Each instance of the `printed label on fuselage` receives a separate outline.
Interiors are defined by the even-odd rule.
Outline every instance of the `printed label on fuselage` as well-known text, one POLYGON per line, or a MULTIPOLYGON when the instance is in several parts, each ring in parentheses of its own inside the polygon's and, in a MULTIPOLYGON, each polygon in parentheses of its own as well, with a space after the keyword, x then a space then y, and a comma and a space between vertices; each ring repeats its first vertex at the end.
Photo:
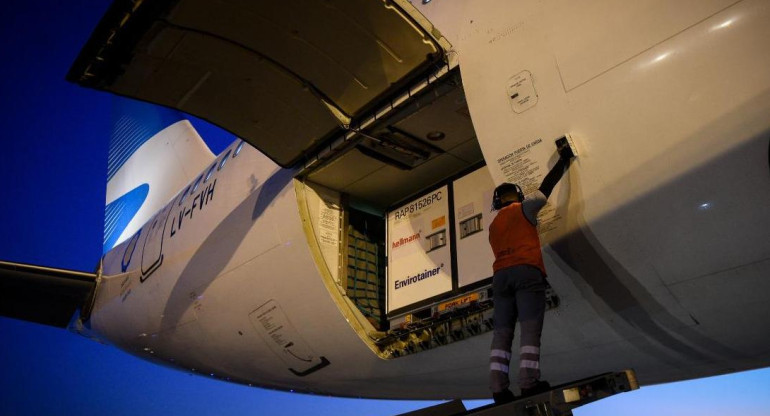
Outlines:
POLYGON ((298 332, 292 325, 280 306, 275 300, 270 300, 249 314, 249 318, 253 326, 267 345, 287 366, 290 371, 299 376, 303 376, 328 364, 328 360, 318 356, 302 338, 298 332))
POLYGON ((186 223, 187 220, 192 220, 197 211, 201 211, 213 200, 216 187, 217 179, 215 179, 192 196, 188 196, 189 202, 180 207, 178 212, 171 222, 170 235, 173 238, 183 227, 186 223))

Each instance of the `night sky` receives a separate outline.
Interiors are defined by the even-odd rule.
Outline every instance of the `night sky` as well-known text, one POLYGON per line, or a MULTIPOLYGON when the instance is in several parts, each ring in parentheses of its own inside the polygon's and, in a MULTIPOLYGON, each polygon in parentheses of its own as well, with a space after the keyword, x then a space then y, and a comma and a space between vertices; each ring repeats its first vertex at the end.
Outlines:
MULTIPOLYGON (((64 76, 110 2, 94 1, 10 1, 0 16, 2 72, 0 79, 0 135, 3 147, 0 156, 0 259, 93 272, 101 252, 106 180, 106 164, 112 96, 78 87, 65 81, 64 76)), ((0 415, 104 415, 210 415, 395 415, 434 403, 341 399, 270 391, 236 385, 151 364, 116 349, 59 329, 0 317, 0 415)), ((770 368, 700 380, 648 387, 575 410, 575 415, 663 415, 696 414, 701 416, 731 414, 770 415, 770 368)), ((216 154, 233 140, 233 136, 194 120, 194 124, 216 154)))

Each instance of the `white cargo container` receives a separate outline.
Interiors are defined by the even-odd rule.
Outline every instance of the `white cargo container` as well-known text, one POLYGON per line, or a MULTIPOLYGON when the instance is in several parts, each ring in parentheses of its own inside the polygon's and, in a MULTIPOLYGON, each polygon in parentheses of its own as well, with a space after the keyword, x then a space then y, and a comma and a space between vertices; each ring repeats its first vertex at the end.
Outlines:
POLYGON ((494 256, 488 242, 488 229, 496 213, 491 210, 492 196, 494 189, 494 185, 486 165, 452 182, 453 192, 453 207, 455 222, 458 285, 460 289, 469 285, 491 278, 494 256))
POLYGON ((389 212, 387 216, 387 243, 388 262, 387 285, 387 313, 391 313, 419 302, 450 292, 453 288, 450 225, 448 184, 419 197, 389 212))

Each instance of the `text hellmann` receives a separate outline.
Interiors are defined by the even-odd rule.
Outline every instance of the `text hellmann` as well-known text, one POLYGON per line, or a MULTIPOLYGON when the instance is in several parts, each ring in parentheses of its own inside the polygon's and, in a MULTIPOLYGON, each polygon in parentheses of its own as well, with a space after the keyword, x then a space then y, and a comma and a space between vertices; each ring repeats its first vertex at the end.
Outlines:
POLYGON ((417 240, 421 237, 419 232, 417 233, 405 238, 403 237, 402 236, 399 240, 392 242, 392 249, 394 249, 402 246, 407 243, 417 240))

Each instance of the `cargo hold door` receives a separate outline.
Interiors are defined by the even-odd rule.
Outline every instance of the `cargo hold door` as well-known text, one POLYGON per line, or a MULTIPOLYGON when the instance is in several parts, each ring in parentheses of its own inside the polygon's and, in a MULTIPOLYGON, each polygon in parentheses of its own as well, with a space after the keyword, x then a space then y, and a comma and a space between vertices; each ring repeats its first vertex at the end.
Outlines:
POLYGON ((113 3, 68 73, 68 80, 86 86, 178 109, 221 126, 253 145, 283 167, 293 166, 357 120, 365 112, 375 108, 444 59, 444 52, 449 45, 407 1, 356 0, 336 1, 157 0, 141 2, 118 0, 113 3))

